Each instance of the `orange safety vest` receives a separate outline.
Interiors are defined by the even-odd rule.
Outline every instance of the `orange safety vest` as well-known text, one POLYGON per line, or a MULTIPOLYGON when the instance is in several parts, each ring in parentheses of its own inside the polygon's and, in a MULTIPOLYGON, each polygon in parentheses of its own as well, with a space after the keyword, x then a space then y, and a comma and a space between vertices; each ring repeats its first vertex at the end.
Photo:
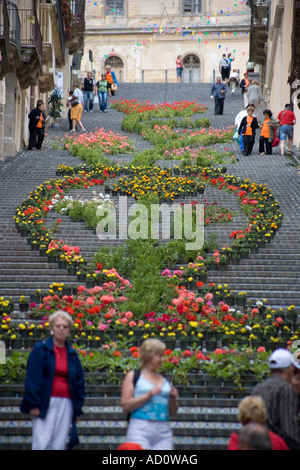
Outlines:
POLYGON ((113 83, 113 79, 111 73, 112 72, 107 72, 106 75, 106 79, 110 84, 113 83))
POLYGON ((44 120, 42 113, 41 112, 40 118, 36 126, 38 128, 42 128, 43 126, 42 124, 44 120))
POLYGON ((269 138, 270 136, 270 129, 268 125, 268 121, 269 123, 270 119, 265 119, 261 130, 261 136, 266 137, 264 138, 269 138))
MULTIPOLYGON (((246 130, 244 135, 253 135, 252 129, 251 125, 250 127, 246 127, 246 130)), ((247 124, 251 124, 253 120, 253 116, 251 117, 247 116, 247 124)))

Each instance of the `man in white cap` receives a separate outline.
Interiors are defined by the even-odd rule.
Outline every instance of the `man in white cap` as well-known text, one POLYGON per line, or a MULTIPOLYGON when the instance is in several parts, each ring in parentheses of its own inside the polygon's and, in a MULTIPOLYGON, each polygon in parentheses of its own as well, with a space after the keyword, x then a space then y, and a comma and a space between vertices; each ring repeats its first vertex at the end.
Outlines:
POLYGON ((271 375, 263 382, 255 387, 252 392, 252 395, 257 395, 262 397, 265 403, 267 410, 267 428, 272 431, 280 435, 285 441, 290 450, 300 450, 300 431, 298 415, 298 397, 291 383, 294 372, 293 355, 286 349, 278 348, 269 356, 269 364, 271 375))

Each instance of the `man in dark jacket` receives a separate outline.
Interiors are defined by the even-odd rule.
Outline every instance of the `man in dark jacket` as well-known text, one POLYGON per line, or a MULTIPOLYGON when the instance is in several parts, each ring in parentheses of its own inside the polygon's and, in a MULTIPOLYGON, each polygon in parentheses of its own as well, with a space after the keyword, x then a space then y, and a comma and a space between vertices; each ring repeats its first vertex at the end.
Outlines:
POLYGON ((225 94, 227 92, 227 88, 226 84, 222 83, 221 78, 222 77, 217 77, 217 82, 212 85, 210 96, 211 94, 211 99, 215 99, 215 110, 214 114, 217 115, 223 115, 224 106, 225 94))
POLYGON ((28 116, 29 120, 29 143, 28 150, 33 150, 34 145, 39 150, 41 149, 44 138, 44 132, 45 124, 49 118, 45 118, 44 107, 44 102, 38 99, 36 107, 30 112, 28 116))
POLYGON ((300 450, 300 431, 298 415, 298 397, 291 384, 291 380, 294 372, 293 357, 289 350, 278 348, 269 356, 269 363, 271 374, 265 381, 255 387, 251 394, 261 396, 265 403, 267 410, 267 428, 281 436, 285 441, 290 450, 300 450))

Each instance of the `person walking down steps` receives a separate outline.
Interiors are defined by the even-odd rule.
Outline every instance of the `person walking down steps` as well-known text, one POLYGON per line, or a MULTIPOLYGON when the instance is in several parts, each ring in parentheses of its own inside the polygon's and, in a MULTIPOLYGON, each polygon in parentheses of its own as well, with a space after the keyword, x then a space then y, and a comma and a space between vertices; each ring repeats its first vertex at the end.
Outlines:
POLYGON ((29 120, 29 142, 28 149, 29 151, 33 150, 33 147, 36 147, 37 150, 41 150, 44 139, 44 135, 45 123, 48 121, 49 117, 45 118, 44 107, 44 103, 42 100, 38 100, 35 108, 30 112, 28 116, 29 120))
POLYGON ((215 107, 214 112, 215 115, 223 115, 224 107, 225 95, 227 92, 227 88, 226 84, 222 83, 221 78, 222 77, 217 77, 217 82, 212 85, 210 96, 211 94, 211 99, 214 99, 215 103, 215 107))
POLYGON ((251 105, 247 107, 247 115, 242 120, 239 127, 238 134, 240 135, 242 132, 243 144, 243 155, 247 156, 251 155, 255 141, 255 133, 259 126, 257 118, 253 116, 254 110, 254 106, 251 105))

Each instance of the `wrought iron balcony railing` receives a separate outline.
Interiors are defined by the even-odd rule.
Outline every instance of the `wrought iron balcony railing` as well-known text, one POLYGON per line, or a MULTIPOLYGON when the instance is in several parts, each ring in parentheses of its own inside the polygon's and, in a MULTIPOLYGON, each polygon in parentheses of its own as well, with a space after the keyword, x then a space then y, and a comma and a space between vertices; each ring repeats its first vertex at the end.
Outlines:
POLYGON ((37 15, 35 10, 18 9, 21 25, 21 46, 25 46, 36 47, 38 57, 42 65, 42 37, 37 15))
POLYGON ((9 39, 16 47, 19 54, 19 58, 21 55, 21 25, 17 6, 13 3, 9 1, 7 1, 7 10, 9 18, 9 39))
POLYGON ((9 18, 7 8, 6 0, 0 0, 0 40, 2 45, 0 46, 5 49, 4 50, 7 56, 8 56, 9 52, 9 18))

